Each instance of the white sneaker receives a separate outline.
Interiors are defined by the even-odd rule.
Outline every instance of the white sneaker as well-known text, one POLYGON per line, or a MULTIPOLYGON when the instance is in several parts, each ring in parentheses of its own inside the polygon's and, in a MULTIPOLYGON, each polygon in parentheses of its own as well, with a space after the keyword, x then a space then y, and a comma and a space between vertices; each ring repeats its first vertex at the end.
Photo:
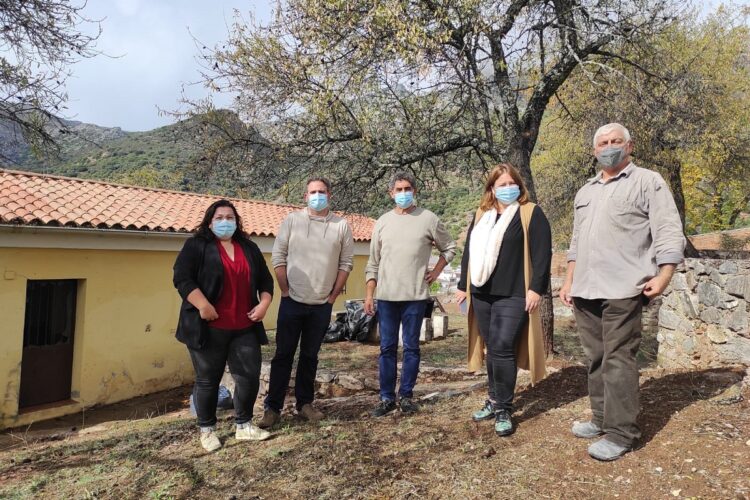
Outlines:
POLYGON ((237 425, 235 437, 238 440, 249 440, 260 441, 268 439, 271 437, 271 433, 256 426, 249 422, 247 423, 237 425))
POLYGON ((212 428, 207 430, 201 429, 200 434, 200 441, 202 446, 206 451, 211 452, 215 451, 222 447, 222 445, 217 435, 216 434, 215 429, 212 428))

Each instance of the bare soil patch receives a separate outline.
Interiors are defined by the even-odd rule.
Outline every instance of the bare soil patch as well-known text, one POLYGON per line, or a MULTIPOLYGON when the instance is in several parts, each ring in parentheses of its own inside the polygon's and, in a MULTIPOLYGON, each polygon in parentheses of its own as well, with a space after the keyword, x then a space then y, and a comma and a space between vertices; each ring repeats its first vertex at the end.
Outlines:
MULTIPOLYGON (((566 350, 550 362, 551 374, 534 388, 520 380, 516 403, 517 433, 507 438, 495 437, 491 422, 473 423, 468 416, 485 400, 484 387, 428 402, 416 416, 391 415, 376 420, 366 414, 378 397, 373 391, 318 402, 329 418, 318 424, 309 424, 287 414, 271 440, 259 443, 241 443, 234 440, 231 414, 223 414, 218 428, 225 447, 210 455, 199 447, 193 420, 185 409, 189 387, 87 412, 85 425, 81 426, 80 415, 5 433, 0 441, 0 498, 402 498, 406 497, 445 498, 750 498, 750 433, 749 388, 741 382, 745 373, 740 369, 719 369, 679 373, 644 367, 641 380, 643 410, 640 419, 644 434, 639 448, 615 463, 599 463, 587 457, 587 441, 574 438, 569 431, 572 422, 589 418, 585 367, 566 350)), ((328 368, 374 365, 378 346, 332 343, 323 349, 328 368)), ((444 356, 448 367, 463 363, 465 336, 458 330, 453 337, 424 346, 425 358, 444 356)), ((476 380, 422 380, 421 392, 472 387, 476 380)))

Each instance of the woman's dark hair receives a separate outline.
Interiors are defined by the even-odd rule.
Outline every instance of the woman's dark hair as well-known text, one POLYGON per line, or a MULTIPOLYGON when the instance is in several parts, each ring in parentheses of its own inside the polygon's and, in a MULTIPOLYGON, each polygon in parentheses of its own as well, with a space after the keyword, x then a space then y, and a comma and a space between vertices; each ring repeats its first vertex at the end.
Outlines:
POLYGON ((249 239, 249 237, 244 231, 241 218, 236 208, 229 200, 221 199, 211 204, 207 209, 201 222, 194 230, 195 235, 210 240, 215 239, 215 236, 209 226, 212 222, 214 216, 217 209, 221 207, 230 207, 234 214, 237 225, 237 229, 232 238, 237 239, 241 238, 245 239, 249 239))

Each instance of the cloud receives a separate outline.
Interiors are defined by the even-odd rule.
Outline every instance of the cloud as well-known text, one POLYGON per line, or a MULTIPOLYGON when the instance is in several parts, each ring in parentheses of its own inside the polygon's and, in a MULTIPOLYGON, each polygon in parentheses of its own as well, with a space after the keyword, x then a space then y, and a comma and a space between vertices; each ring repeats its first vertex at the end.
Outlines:
MULTIPOLYGON (((117 0, 113 2, 89 2, 84 14, 93 19, 102 19, 102 33, 97 45, 104 55, 81 61, 72 67, 73 76, 68 80, 69 101, 66 117, 105 126, 119 126, 126 130, 147 130, 170 123, 172 118, 159 116, 158 108, 172 110, 177 108, 182 86, 199 81, 197 50, 193 37, 210 46, 227 39, 234 9, 241 3, 243 11, 253 10, 260 19, 267 19, 269 15, 267 3, 257 1, 257 6, 236 0, 216 0, 212 2, 189 0, 178 2, 143 2, 139 0, 117 0)), ((204 97, 208 92, 199 85, 187 87, 191 97, 204 97)), ((218 100, 223 106, 232 101, 227 95, 218 100)), ((92 31, 95 27, 89 26, 87 30, 92 31)))
POLYGON ((136 15, 138 11, 141 2, 138 0, 116 0, 115 4, 118 12, 123 16, 130 17, 136 15))

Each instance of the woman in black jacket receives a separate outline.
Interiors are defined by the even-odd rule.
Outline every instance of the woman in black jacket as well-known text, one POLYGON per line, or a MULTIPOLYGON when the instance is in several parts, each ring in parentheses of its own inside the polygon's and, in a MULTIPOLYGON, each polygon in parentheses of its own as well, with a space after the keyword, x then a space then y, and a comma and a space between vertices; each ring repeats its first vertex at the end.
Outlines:
POLYGON ((477 213, 468 230, 461 268, 461 276, 456 297, 459 304, 465 301, 469 292, 474 315, 487 350, 486 365, 488 377, 488 398, 483 407, 472 415, 474 421, 495 418, 495 433, 500 436, 511 435, 515 429, 511 418, 513 398, 517 375, 517 349, 524 331, 529 332, 530 320, 535 318, 542 296, 546 291, 550 280, 551 250, 551 232, 549 223, 540 207, 530 203, 527 190, 518 170, 511 164, 505 163, 497 166, 489 173, 477 213), (527 258, 530 262, 529 276, 525 270, 527 258))
POLYGON ((173 282, 183 300, 176 335, 188 348, 196 375, 193 396, 198 418, 201 445, 208 451, 214 451, 222 446, 215 431, 219 384, 227 363, 235 381, 234 402, 237 440, 264 440, 271 434, 251 424, 254 403, 258 393, 261 364, 261 344, 268 344, 268 339, 262 321, 272 300, 273 280, 260 250, 243 231, 241 219, 234 205, 226 200, 219 200, 208 207, 202 221, 191 238, 186 241, 175 262, 173 282))

